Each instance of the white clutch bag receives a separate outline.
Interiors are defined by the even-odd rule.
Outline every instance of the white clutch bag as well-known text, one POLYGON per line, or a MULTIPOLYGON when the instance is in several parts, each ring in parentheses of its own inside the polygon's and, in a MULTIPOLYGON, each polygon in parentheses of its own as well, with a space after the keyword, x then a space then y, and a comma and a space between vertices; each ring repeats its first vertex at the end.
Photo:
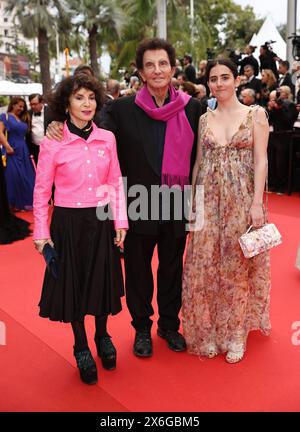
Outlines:
POLYGON ((251 225, 245 234, 242 235, 239 239, 239 243, 245 257, 249 258, 253 257, 270 249, 282 243, 282 238, 280 233, 274 224, 270 223, 266 224, 260 228, 252 230, 253 226, 251 225))

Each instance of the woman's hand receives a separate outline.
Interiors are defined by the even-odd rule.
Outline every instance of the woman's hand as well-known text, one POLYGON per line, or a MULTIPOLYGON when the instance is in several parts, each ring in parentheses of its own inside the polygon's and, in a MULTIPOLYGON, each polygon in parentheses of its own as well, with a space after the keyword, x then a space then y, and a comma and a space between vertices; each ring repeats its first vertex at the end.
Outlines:
POLYGON ((47 139, 48 138, 52 140, 61 141, 63 137, 63 123, 55 121, 52 121, 48 126, 46 132, 47 139))
POLYGON ((49 243, 53 248, 55 246, 50 238, 48 239, 42 239, 34 240, 35 249, 41 254, 42 254, 43 248, 45 245, 45 244, 49 243))
POLYGON ((252 204, 250 209, 250 213, 251 223, 253 226, 254 227, 260 227, 264 224, 265 220, 265 218, 262 204, 252 204))
POLYGON ((114 239, 114 244, 118 247, 120 247, 124 241, 126 236, 126 230, 124 229, 116 229, 116 237, 114 239))
POLYGON ((7 155, 11 155, 14 154, 14 149, 9 145, 5 147, 5 150, 7 155))

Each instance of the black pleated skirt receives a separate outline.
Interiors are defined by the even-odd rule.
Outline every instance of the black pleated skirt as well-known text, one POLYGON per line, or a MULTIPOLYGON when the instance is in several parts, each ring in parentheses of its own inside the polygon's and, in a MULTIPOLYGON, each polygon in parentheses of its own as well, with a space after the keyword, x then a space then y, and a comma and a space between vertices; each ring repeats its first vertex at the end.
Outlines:
POLYGON ((124 286, 119 251, 113 242, 114 230, 113 222, 109 220, 101 221, 96 218, 96 208, 64 208, 55 206, 50 227, 51 237, 59 257, 59 277, 56 281, 46 268, 40 303, 40 316, 56 321, 69 322, 82 319, 86 315, 102 316, 110 314, 114 315, 121 311, 121 298, 124 294, 124 286))

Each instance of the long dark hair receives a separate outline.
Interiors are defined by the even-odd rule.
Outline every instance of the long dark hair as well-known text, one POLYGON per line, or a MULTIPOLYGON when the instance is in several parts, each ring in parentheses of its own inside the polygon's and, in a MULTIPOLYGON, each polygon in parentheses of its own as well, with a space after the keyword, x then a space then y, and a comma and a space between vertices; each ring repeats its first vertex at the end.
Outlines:
POLYGON ((238 70, 236 65, 234 62, 227 58, 219 58, 221 59, 217 59, 208 61, 207 67, 206 70, 206 75, 205 75, 207 83, 209 80, 210 73, 212 69, 212 68, 216 66, 217 65, 223 65, 229 68, 231 71, 235 79, 238 75, 238 70))
POLYGON ((17 105, 19 102, 23 102, 24 104, 24 109, 20 116, 20 120, 26 123, 30 128, 31 123, 29 113, 28 113, 26 101, 21 97, 17 96, 13 96, 10 101, 7 109, 7 113, 9 113, 13 110, 13 106, 17 105))

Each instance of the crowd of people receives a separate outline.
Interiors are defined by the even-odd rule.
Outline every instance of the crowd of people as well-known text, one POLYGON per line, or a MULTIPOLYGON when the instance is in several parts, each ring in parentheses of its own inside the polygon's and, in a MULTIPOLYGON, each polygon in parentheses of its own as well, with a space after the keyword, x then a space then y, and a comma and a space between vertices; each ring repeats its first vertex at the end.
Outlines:
POLYGON ((121 312, 121 298, 124 294, 119 247, 124 246, 126 302, 135 332, 132 352, 138 357, 151 357, 153 353, 152 337, 154 277, 151 264, 155 246, 158 253, 157 290, 158 316, 157 333, 173 352, 185 351, 210 358, 225 353, 227 363, 236 363, 242 360, 246 351, 248 333, 255 329, 269 335, 270 269, 269 255, 266 251, 250 259, 244 257, 237 239, 252 225, 255 229, 266 223, 263 199, 267 175, 271 186, 280 194, 286 186, 286 133, 292 130, 300 108, 299 91, 290 80, 288 61, 281 61, 275 72, 276 56, 267 55, 262 47, 260 66, 252 55, 252 47, 246 47, 247 56, 238 64, 227 58, 218 58, 209 62, 201 61, 197 73, 188 54, 183 58, 183 67, 176 56, 174 47, 163 39, 153 38, 140 43, 130 73, 125 73, 124 84, 109 78, 104 88, 88 65, 79 66, 72 77, 64 79, 47 97, 46 106, 41 95, 30 95, 30 113, 23 98, 12 98, 8 112, 0 117, 0 141, 6 151, 7 164, 1 182, 11 211, 33 209, 34 215, 33 241, 37 250, 42 255, 46 245, 56 252, 58 275, 46 268, 39 307, 41 317, 70 324, 74 335, 74 356, 83 382, 90 384, 98 382, 97 366, 89 346, 84 320, 86 315, 95 315, 95 345, 104 369, 115 369, 117 352, 107 329, 108 316, 121 312), (164 198, 154 199, 153 190, 156 186, 171 191, 167 216, 164 198), (201 228, 192 229, 192 214, 203 211, 201 228), (187 187, 191 185, 192 196, 188 216, 184 210, 187 187), (179 333, 181 305, 184 334, 179 333), (202 203, 198 199, 199 188, 204 190, 202 203), (49 224, 49 205, 53 205, 53 214, 49 224), (125 196, 123 178, 130 193, 125 196), (141 199, 137 186, 143 187, 141 199), (188 236, 185 264, 183 258, 188 236), (255 78, 261 70, 261 79, 255 78))
MULTIPOLYGON (((236 90, 238 99, 246 106, 260 105, 266 109, 269 117, 270 133, 268 149, 269 170, 268 175, 268 191, 280 194, 286 193, 288 184, 288 173, 290 154, 290 145, 293 138, 293 132, 300 131, 300 62, 294 61, 291 67, 287 60, 279 59, 266 43, 265 45, 261 46, 259 60, 254 57, 253 53, 256 47, 247 45, 244 50, 245 56, 241 59, 234 59, 241 79, 236 90), (297 77, 296 82, 292 81, 292 74, 297 77)), ((192 65, 192 56, 186 55, 182 60, 176 59, 176 68, 172 82, 174 87, 181 90, 195 98, 199 99, 204 107, 216 108, 216 100, 213 96, 207 84, 206 71, 208 61, 200 60, 198 70, 192 65)), ((292 159, 296 158, 296 151, 293 152, 292 159)), ((298 182, 294 187, 299 187, 298 182)), ((297 163, 300 164, 300 157, 297 163)))

